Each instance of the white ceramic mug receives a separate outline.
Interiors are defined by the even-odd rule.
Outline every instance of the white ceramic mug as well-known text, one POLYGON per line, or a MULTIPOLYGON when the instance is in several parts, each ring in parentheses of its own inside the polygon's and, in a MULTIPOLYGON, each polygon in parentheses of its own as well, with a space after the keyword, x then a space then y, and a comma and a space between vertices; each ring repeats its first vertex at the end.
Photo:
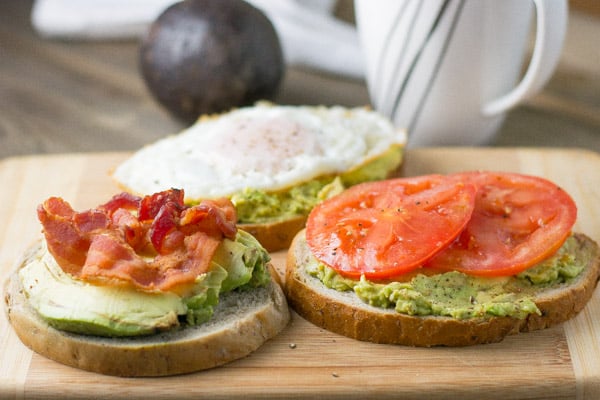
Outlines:
POLYGON ((554 71, 559 58, 566 29, 568 8, 565 0, 355 0, 355 12, 358 32, 366 63, 366 78, 373 107, 391 118, 397 126, 408 129, 410 147, 437 145, 479 145, 489 143, 500 126, 507 111, 539 91, 554 71), (536 25, 535 42, 529 63, 521 79, 526 58, 532 24, 536 25))

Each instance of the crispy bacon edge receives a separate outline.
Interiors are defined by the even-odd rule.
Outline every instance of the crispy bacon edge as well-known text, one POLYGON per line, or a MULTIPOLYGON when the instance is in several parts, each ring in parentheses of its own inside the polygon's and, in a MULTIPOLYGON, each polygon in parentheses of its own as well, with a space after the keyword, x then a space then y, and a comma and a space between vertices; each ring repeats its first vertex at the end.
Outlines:
POLYGON ((207 271, 215 251, 224 238, 234 239, 237 233, 235 208, 228 199, 206 200, 195 206, 184 205, 184 190, 171 189, 143 197, 135 196, 125 192, 116 195, 106 203, 86 211, 76 212, 69 203, 59 197, 50 197, 37 207, 37 213, 49 251, 62 269, 77 278, 97 284, 128 285, 144 291, 174 291, 193 283, 197 276, 207 271))

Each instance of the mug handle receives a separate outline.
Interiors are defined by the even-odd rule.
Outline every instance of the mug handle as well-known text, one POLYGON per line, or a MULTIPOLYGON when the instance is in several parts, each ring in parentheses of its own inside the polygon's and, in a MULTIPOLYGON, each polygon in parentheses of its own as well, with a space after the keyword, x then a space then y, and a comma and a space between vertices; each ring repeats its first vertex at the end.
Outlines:
POLYGON ((536 39, 529 66, 520 83, 510 92, 484 105, 482 109, 483 115, 492 116, 503 113, 537 92, 549 79, 559 59, 566 30, 568 11, 567 0, 533 0, 536 10, 536 39))

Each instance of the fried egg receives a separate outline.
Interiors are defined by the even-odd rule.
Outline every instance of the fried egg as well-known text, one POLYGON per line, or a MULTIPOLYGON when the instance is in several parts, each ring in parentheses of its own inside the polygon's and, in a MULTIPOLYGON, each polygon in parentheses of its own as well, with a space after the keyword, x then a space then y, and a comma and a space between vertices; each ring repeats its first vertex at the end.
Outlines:
POLYGON ((406 141, 406 132, 396 129, 388 119, 368 108, 355 108, 315 106, 284 106, 267 103, 260 103, 254 106, 242 108, 214 116, 200 118, 197 122, 177 135, 168 136, 139 150, 115 169, 113 176, 119 184, 138 194, 153 193, 175 187, 184 189, 188 200, 229 196, 248 188, 270 191, 282 190, 324 175, 342 173, 360 165, 382 154, 393 145, 403 145, 406 141))

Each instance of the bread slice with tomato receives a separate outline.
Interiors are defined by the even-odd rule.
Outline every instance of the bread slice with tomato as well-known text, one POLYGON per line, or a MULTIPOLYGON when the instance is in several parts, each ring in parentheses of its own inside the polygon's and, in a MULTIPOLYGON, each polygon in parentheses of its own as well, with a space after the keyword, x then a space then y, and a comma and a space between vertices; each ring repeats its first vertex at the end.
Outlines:
POLYGON ((77 212, 62 198, 52 197, 43 202, 37 210, 44 234, 20 260, 5 285, 5 307, 9 321, 22 342, 40 355, 70 366, 102 374, 133 377, 174 375, 212 368, 249 355, 284 329, 289 320, 288 306, 267 252, 252 236, 236 227, 234 206, 226 199, 207 201, 195 206, 185 206, 182 191, 172 189, 140 198, 123 192, 94 209, 77 212))
POLYGON ((536 177, 520 174, 478 171, 443 176, 431 175, 360 184, 318 205, 309 216, 306 228, 295 237, 287 256, 285 291, 290 305, 303 317, 322 328, 362 341, 419 346, 462 346, 498 342, 509 335, 542 329, 564 322, 582 310, 591 297, 600 277, 600 252, 596 242, 584 234, 571 232, 577 216, 577 206, 568 194, 552 182, 536 177))
POLYGON ((377 112, 364 107, 349 108, 341 107, 276 105, 271 103, 261 102, 253 106, 241 108, 217 115, 202 116, 196 123, 177 134, 163 138, 138 150, 115 168, 111 176, 123 189, 138 195, 145 195, 175 187, 185 189, 187 204, 194 204, 204 199, 227 196, 236 206, 239 226, 256 237, 267 250, 274 251, 287 248, 296 233, 303 228, 309 211, 323 199, 356 183, 387 178, 396 172, 402 161, 406 137, 405 131, 395 128, 389 120, 377 112))

